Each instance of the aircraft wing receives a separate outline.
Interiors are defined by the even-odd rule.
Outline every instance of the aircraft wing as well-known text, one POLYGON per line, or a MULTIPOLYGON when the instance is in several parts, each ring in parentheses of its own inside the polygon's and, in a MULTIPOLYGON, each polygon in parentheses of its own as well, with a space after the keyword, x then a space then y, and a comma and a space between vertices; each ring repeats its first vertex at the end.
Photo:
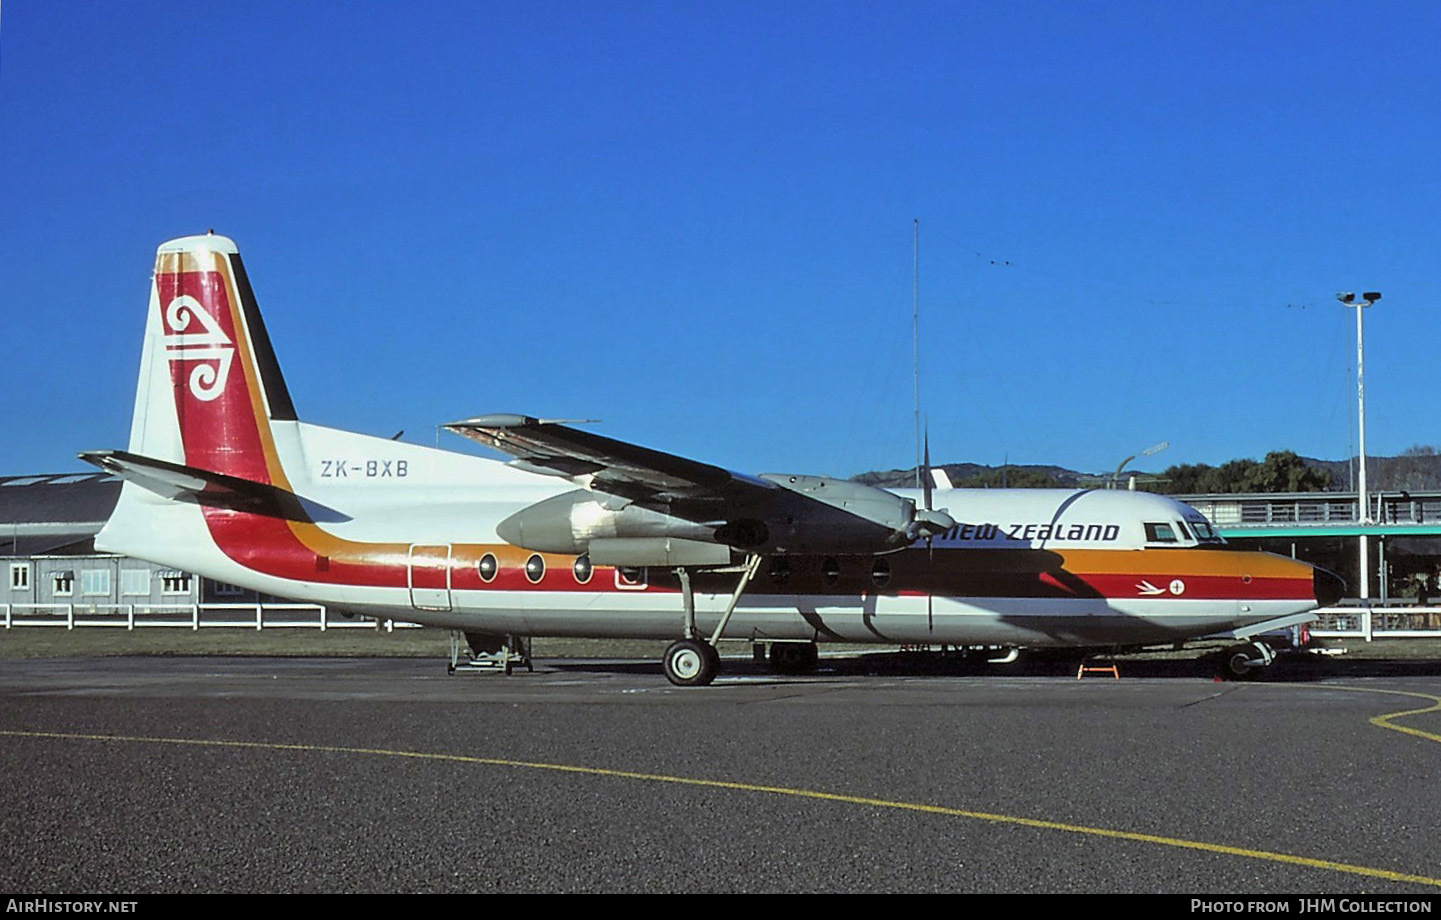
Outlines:
POLYGON ((520 415, 492 414, 452 423, 443 427, 515 458, 511 465, 534 472, 562 477, 593 491, 615 495, 647 506, 698 503, 705 504, 762 501, 780 488, 772 482, 689 459, 593 434, 555 422, 520 415))
MULTIPOLYGON (((631 502, 663 517, 713 527, 713 540, 741 549, 775 551, 891 552, 919 538, 952 528, 955 522, 944 512, 918 511, 914 500, 854 482, 817 476, 773 474, 753 476, 600 436, 555 422, 519 415, 486 415, 449 424, 444 427, 516 458, 511 465, 534 472, 562 477, 601 497, 596 502, 606 511, 624 515, 624 506, 631 502)), ((567 540, 580 526, 570 509, 578 498, 562 495, 554 508, 536 505, 510 519, 529 525, 533 533, 547 523, 567 540)), ((637 522, 637 534, 668 533, 661 522, 651 522, 658 531, 637 522)), ((613 530, 621 536, 627 522, 618 519, 613 530)))

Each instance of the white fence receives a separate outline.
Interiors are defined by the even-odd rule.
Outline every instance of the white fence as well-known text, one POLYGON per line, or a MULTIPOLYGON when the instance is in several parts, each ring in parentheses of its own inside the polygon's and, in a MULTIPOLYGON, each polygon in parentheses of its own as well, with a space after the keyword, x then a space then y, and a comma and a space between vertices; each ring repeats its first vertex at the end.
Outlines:
POLYGON ((324 605, 297 603, 220 603, 165 605, 141 604, 72 604, 2 603, 5 628, 39 626, 73 628, 82 627, 110 627, 132 629, 141 627, 204 628, 249 628, 259 630, 267 627, 314 628, 321 630, 340 628, 392 629, 417 625, 389 620, 344 617, 332 618, 324 605))
MULTIPOLYGON (((332 617, 324 605, 297 603, 218 603, 171 605, 133 604, 65 604, 1 603, 4 627, 107 627, 131 629, 146 627, 200 628, 315 628, 321 630, 341 628, 392 629, 414 627, 419 624, 355 617, 332 617)), ((1318 619, 1309 626, 1310 634, 1320 638, 1420 638, 1441 639, 1441 607, 1340 606, 1317 609, 1318 619)))
POLYGON ((1377 638, 1420 638, 1441 639, 1441 608, 1432 607, 1358 606, 1321 608, 1316 611, 1319 619, 1309 625, 1311 635, 1323 638, 1364 638, 1367 642, 1377 638))

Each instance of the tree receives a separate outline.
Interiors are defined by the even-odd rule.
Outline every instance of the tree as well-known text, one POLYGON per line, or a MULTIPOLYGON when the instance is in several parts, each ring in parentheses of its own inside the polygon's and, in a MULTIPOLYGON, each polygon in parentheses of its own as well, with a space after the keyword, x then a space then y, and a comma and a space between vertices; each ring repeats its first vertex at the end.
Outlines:
POLYGON ((1160 491, 1170 494, 1313 492, 1327 490, 1332 482, 1330 473, 1314 469, 1292 451, 1269 452, 1261 463, 1250 459, 1233 459, 1217 467, 1201 464, 1172 466, 1161 474, 1165 481, 1158 484, 1160 491))
POLYGON ((1310 492, 1327 490, 1331 483, 1331 476, 1307 465, 1303 459, 1291 451, 1274 451, 1267 454, 1264 460, 1249 471, 1246 480, 1248 487, 1246 491, 1271 493, 1286 492, 1310 492))

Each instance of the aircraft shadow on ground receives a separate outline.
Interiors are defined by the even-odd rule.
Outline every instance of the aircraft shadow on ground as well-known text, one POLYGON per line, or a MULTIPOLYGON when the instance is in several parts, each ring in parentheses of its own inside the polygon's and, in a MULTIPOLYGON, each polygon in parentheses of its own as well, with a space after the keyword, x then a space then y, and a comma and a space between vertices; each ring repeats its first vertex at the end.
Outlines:
MULTIPOLYGON (((927 676, 1034 678, 1076 677, 1081 658, 1075 655, 1039 654, 1024 655, 1013 663, 993 664, 980 658, 934 652, 880 652, 822 659, 818 671, 803 678, 811 680, 838 677, 886 676, 890 677, 927 676)), ((1279 683, 1379 677, 1441 677, 1441 659, 1351 658, 1284 652, 1256 678, 1262 682, 1279 683)), ((1178 679, 1212 679, 1218 674, 1218 657, 1207 653, 1193 658, 1174 659, 1132 658, 1122 655, 1115 658, 1121 678, 1178 679)), ((561 672, 636 675, 661 673, 659 662, 644 660, 590 659, 549 659, 544 666, 561 672)), ((725 658, 720 677, 774 678, 778 683, 798 678, 772 672, 766 664, 743 658, 725 658)), ((1091 666, 1111 664, 1109 656, 1087 659, 1091 666)), ((1085 680, 1110 680, 1111 675, 1091 673, 1085 680)))

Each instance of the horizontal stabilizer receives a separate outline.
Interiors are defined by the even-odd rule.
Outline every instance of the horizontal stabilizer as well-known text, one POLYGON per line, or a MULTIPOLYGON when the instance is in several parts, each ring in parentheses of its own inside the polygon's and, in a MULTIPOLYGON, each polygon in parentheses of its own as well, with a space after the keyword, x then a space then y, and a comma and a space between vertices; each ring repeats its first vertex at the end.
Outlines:
POLYGON ((348 517, 303 499, 291 492, 272 485, 116 450, 80 452, 81 459, 167 499, 297 521, 344 521, 348 517))

